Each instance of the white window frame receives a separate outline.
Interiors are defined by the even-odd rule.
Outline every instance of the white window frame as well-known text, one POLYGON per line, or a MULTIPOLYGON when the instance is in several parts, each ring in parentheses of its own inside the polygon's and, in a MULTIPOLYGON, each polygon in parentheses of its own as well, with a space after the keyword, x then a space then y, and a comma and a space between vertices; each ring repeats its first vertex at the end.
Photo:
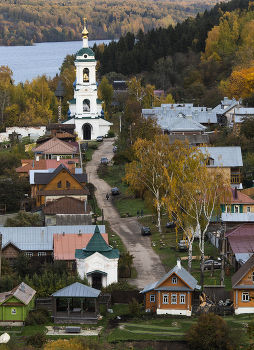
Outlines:
POLYGON ((48 254, 45 252, 38 252, 38 256, 46 256, 48 254))
POLYGON ((249 296, 249 292, 242 292, 242 301, 245 302, 249 302, 250 301, 249 296))
POLYGON ((17 311, 16 313, 16 309, 11 309, 11 313, 12 315, 16 315, 17 311))
POLYGON ((150 295, 150 302, 155 302, 155 295, 153 294, 154 295, 150 295))
POLYGON ((177 277, 173 276, 175 277, 172 277, 172 284, 177 284, 177 277))
POLYGON ((167 294, 163 294, 163 304, 169 304, 169 295, 167 294))
POLYGON ((239 206, 234 206, 234 213, 240 213, 240 209, 239 206))
POLYGON ((186 295, 184 294, 180 294, 180 304, 186 304, 186 295))
POLYGON ((230 205, 226 205, 225 210, 226 213, 231 213, 231 206, 230 205))
POLYGON ((175 294, 171 294, 171 304, 177 304, 177 294, 173 293, 175 294))
POLYGON ((249 206, 247 206, 247 213, 251 213, 251 207, 249 206))
POLYGON ((25 256, 29 257, 33 257, 33 252, 25 252, 25 256))

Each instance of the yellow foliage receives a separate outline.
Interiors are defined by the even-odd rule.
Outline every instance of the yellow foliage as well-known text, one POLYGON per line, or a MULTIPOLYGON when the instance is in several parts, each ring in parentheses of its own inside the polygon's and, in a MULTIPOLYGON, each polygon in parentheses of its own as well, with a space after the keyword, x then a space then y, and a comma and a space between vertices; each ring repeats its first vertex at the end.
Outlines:
POLYGON ((88 350, 88 347, 84 347, 84 344, 83 346, 78 338, 73 338, 75 339, 66 340, 68 339, 59 339, 50 343, 45 345, 43 348, 45 350, 88 350))

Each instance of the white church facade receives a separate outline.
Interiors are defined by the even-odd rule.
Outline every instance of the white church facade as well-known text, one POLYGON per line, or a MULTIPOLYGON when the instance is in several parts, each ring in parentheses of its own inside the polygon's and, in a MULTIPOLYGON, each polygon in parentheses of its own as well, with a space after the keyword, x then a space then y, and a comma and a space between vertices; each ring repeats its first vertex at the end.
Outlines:
POLYGON ((73 85, 74 87, 74 98, 69 101, 69 106, 68 119, 61 123, 68 124, 75 124, 75 131, 77 134, 79 139, 84 140, 89 140, 96 139, 97 136, 103 136, 108 133, 109 130, 112 123, 104 119, 104 113, 102 109, 102 101, 98 99, 97 91, 96 72, 96 61, 94 52, 89 48, 88 41, 88 32, 85 24, 82 32, 83 46, 77 53, 75 62, 76 72, 76 79, 73 85))

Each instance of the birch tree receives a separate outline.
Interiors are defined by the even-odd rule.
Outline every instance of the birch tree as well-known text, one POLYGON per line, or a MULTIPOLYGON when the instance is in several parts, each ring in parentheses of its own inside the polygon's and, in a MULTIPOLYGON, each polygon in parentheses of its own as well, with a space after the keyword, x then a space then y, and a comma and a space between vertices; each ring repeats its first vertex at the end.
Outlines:
POLYGON ((126 165, 126 173, 125 180, 133 190, 135 190, 151 195, 153 205, 156 209, 157 213, 157 220, 158 230, 161 234, 161 211, 164 204, 164 200, 167 193, 167 189, 164 185, 164 167, 167 165, 170 154, 172 148, 169 143, 169 139, 167 135, 156 135, 154 140, 138 139, 133 146, 133 148, 136 160, 126 165))
POLYGON ((167 195, 164 200, 167 211, 173 213, 177 218, 177 225, 182 229, 188 243, 188 271, 191 272, 192 264, 192 248, 195 237, 199 238, 199 246, 201 254, 201 283, 203 282, 204 272, 204 244, 205 236, 213 214, 220 210, 220 202, 228 193, 228 184, 219 168, 212 171, 206 167, 206 160, 208 156, 204 154, 195 147, 190 148, 187 143, 175 142, 174 147, 174 151, 171 155, 169 166, 165 168, 166 185, 167 189, 167 195))
POLYGON ((13 73, 12 72, 8 66, 0 66, 0 125, 3 125, 4 119, 4 112, 6 107, 9 106, 11 100, 11 96, 13 89, 14 85, 13 87, 12 77, 13 73))

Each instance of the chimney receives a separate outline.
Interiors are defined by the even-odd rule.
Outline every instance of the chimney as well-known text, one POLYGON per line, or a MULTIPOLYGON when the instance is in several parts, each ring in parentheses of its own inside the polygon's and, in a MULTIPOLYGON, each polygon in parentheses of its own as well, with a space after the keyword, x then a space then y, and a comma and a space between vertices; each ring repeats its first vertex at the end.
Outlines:
POLYGON ((57 156, 57 162, 61 161, 60 160, 60 156, 57 156))
POLYGON ((63 230, 63 236, 65 236, 65 232, 63 230))
POLYGON ((181 260, 179 257, 177 260, 177 266, 180 270, 181 268, 181 260))
POLYGON ((81 231, 80 229, 78 235, 81 236, 82 234, 81 235, 81 231))
POLYGON ((235 187, 234 194, 234 198, 237 199, 238 198, 237 187, 235 187))
POLYGON ((24 293, 25 293, 25 286, 23 282, 22 282, 20 286, 20 290, 24 293))

